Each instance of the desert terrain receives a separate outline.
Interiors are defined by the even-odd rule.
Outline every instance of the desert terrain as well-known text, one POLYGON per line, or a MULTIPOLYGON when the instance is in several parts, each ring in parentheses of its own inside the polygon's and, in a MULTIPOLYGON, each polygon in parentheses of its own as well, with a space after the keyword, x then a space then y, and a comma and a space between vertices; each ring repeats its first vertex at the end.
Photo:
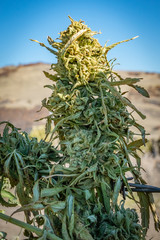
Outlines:
MULTIPOLYGON (((41 101, 46 97, 50 96, 51 90, 42 86, 53 83, 43 75, 43 71, 50 71, 50 65, 42 63, 36 63, 38 64, 33 64, 5 67, 0 69, 0 121, 9 121, 19 128, 29 133, 33 127, 45 124, 45 121, 34 121, 48 115, 47 109, 42 109, 39 113, 38 111, 41 106, 41 101)), ((160 74, 156 73, 140 72, 117 71, 123 78, 129 77, 142 78, 141 82, 137 84, 146 89, 150 94, 150 98, 146 98, 142 96, 133 89, 128 87, 123 88, 124 91, 129 91, 125 94, 139 110, 146 116, 145 120, 140 119, 136 113, 134 115, 138 122, 144 126, 148 134, 147 137, 152 144, 152 151, 147 151, 147 153, 142 156, 142 165, 147 172, 143 174, 149 185, 160 187, 160 148, 159 144, 160 134, 160 74)), ((19 229, 10 224, 7 224, 0 219, 0 231, 6 231, 8 234, 8 240, 13 240, 19 233, 19 229)), ((153 228, 153 221, 151 221, 150 228, 146 239, 160 240, 160 233, 156 233, 153 228)), ((157 210, 160 217, 160 193, 155 195, 155 198, 157 206, 157 210)), ((23 219, 23 214, 17 214, 13 217, 23 219)), ((11 209, 7 209, 6 214, 10 214, 15 210, 11 209)), ((4 126, 0 126, 0 131, 2 132, 4 126)), ((18 239, 23 240, 22 235, 18 239)), ((4 209, 1 205, 0 209, 4 209)))

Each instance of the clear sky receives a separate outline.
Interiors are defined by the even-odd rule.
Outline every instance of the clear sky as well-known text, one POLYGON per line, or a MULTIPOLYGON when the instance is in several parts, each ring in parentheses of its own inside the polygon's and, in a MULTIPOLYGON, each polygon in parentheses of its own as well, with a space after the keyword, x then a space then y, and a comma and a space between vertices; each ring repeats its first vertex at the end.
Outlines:
POLYGON ((87 25, 94 31, 101 31, 103 34, 95 36, 103 46, 108 39, 110 44, 139 35, 139 38, 129 42, 121 44, 109 52, 108 59, 117 57, 117 63, 121 63, 115 69, 136 71, 155 72, 160 73, 160 0, 82 0, 78 1, 74 0, 69 0, 65 1, 59 0, 0 0, 0 66, 25 64, 38 62, 55 63, 55 57, 44 48, 29 40, 30 38, 38 40, 47 44, 47 36, 49 35, 54 39, 58 37, 58 32, 65 30, 70 23, 68 16, 69 15, 75 20, 84 20, 87 25))

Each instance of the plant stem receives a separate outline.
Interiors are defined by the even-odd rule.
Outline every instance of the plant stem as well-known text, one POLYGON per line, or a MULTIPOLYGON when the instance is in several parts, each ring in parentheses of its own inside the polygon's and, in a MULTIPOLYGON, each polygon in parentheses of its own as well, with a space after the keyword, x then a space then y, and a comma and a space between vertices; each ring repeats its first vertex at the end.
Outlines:
POLYGON ((18 226, 27 230, 35 233, 39 236, 41 236, 43 234, 43 230, 40 229, 36 227, 24 222, 14 218, 1 213, 0 214, 0 219, 2 219, 13 224, 18 226))
MULTIPOLYGON (((0 219, 4 220, 18 226, 27 230, 31 232, 33 232, 38 236, 42 236, 43 234, 43 230, 29 224, 21 221, 12 217, 8 216, 4 214, 0 213, 0 219)), ((51 233, 47 232, 47 238, 50 240, 62 240, 62 239, 51 233)))

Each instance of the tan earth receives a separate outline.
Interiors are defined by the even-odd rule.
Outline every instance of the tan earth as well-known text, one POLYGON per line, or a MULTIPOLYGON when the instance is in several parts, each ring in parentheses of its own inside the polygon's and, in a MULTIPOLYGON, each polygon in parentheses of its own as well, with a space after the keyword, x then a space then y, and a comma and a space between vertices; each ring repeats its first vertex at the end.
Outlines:
MULTIPOLYGON (((32 64, 16 66, 10 66, 0 69, 0 121, 10 121, 17 127, 19 127, 29 133, 33 127, 45 123, 44 121, 40 122, 35 122, 35 120, 48 115, 47 110, 43 109, 39 112, 37 112, 41 106, 41 100, 51 95, 51 90, 42 86, 53 83, 45 77, 42 71, 48 71, 51 65, 40 63, 32 64)), ((137 84, 140 85, 147 89, 150 95, 150 98, 146 98, 142 96, 133 89, 126 87, 123 88, 124 91, 129 91, 126 95, 141 112, 147 116, 145 120, 140 119, 136 112, 134 115, 138 122, 144 126, 147 133, 151 133, 146 137, 154 142, 152 152, 149 152, 142 157, 142 164, 146 171, 145 178, 148 184, 158 186, 160 187, 160 148, 156 140, 160 139, 160 74, 156 73, 134 72, 118 71, 119 74, 125 78, 128 77, 143 78, 141 82, 137 84)), ((13 240, 18 234, 20 230, 16 227, 1 220, 0 221, 0 231, 6 231, 8 234, 8 240, 13 240)), ((148 232, 147 240, 151 239, 156 240, 160 240, 160 233, 155 233, 153 225, 153 221, 151 221, 150 228, 148 232)), ((160 193, 155 195, 155 197, 157 204, 159 216, 160 216, 160 193)), ((15 214, 14 218, 19 218, 23 220, 23 214, 15 214)), ((9 215, 15 210, 11 209, 7 209, 5 213, 9 215)), ((1 125, 0 129, 1 133, 3 129, 1 125)), ((21 234, 20 240, 24 239, 21 234)), ((4 209, 1 205, 0 209, 4 209)))

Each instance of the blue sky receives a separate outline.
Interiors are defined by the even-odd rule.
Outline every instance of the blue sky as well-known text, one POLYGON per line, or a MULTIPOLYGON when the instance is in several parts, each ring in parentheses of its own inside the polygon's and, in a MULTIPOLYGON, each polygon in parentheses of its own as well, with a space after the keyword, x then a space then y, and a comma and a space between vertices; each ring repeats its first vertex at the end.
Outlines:
POLYGON ((76 20, 82 19, 93 31, 101 31, 102 34, 96 36, 102 46, 108 39, 110 44, 139 35, 137 39, 120 45, 111 50, 108 56, 109 59, 116 57, 117 61, 120 65, 115 66, 115 69, 135 71, 156 72, 160 73, 160 0, 96 0, 98 1, 91 0, 69 1, 55 0, 0 0, 0 66, 25 64, 38 62, 55 63, 56 61, 55 57, 45 49, 41 47, 37 44, 29 40, 30 38, 38 40, 47 44, 47 36, 49 35, 54 39, 58 37, 58 32, 65 30, 70 23, 68 16, 69 15, 76 20))

